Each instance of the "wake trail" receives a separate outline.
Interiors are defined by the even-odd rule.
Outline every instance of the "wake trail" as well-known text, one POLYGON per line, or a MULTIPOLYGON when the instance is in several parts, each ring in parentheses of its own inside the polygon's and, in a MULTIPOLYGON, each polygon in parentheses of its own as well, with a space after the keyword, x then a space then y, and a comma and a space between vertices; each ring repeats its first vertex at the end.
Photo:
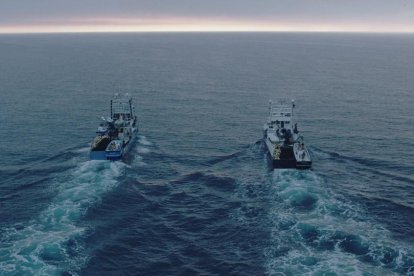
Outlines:
POLYGON ((333 273, 339 275, 381 275, 385 274, 389 275, 403 273, 410 274, 414 273, 414 259, 413 248, 394 239, 389 231, 370 218, 368 214, 356 203, 333 193, 322 178, 312 171, 275 170, 271 176, 272 186, 270 192, 275 199, 268 217, 270 223, 271 241, 265 252, 267 259, 267 270, 270 275, 299 273, 312 275, 316 273, 327 274, 333 273))
MULTIPOLYGON (((85 232, 86 228, 78 225, 78 223, 89 207, 98 202, 104 194, 118 185, 118 178, 122 173, 126 165, 120 162, 87 161, 79 165, 67 174, 55 180, 58 192, 48 207, 41 212, 37 217, 25 224, 2 230, 0 250, 0 275, 16 274, 47 275, 58 275, 66 271, 77 273, 87 260, 87 256, 83 254, 82 245, 78 238, 85 232)), ((31 203, 26 202, 28 209, 31 203)))

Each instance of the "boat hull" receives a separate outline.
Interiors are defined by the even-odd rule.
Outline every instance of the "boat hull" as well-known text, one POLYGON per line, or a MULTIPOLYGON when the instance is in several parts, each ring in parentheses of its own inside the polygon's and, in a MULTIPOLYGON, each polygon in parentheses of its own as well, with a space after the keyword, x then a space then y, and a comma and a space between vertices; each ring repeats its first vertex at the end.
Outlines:
POLYGON ((137 138, 137 134, 133 134, 135 135, 132 135, 131 139, 128 144, 126 144, 124 148, 119 151, 90 151, 90 160, 106 160, 115 161, 122 160, 128 153, 135 143, 137 138))
POLYGON ((263 128, 264 143, 266 147, 268 159, 273 169, 309 169, 312 165, 312 159, 310 153, 305 146, 303 136, 300 137, 297 125, 293 120, 293 110, 295 106, 294 100, 290 106, 286 101, 280 101, 280 105, 273 106, 271 100, 269 103, 269 116, 263 128))
POLYGON ((312 166, 312 161, 298 161, 295 159, 276 159, 278 160, 273 159, 270 153, 267 154, 269 162, 273 169, 298 169, 303 170, 310 169, 312 166))
POLYGON ((273 169, 310 169, 312 165, 312 161, 310 160, 306 160, 298 161, 295 157, 295 155, 293 151, 293 147, 281 147, 283 153, 281 153, 279 158, 275 159, 276 158, 273 158, 272 152, 274 152, 274 145, 268 141, 266 140, 265 140, 267 155, 269 162, 273 169))
POLYGON ((106 155, 106 151, 90 151, 90 160, 107 160, 106 155))
POLYGON ((306 169, 310 169, 312 166, 312 161, 300 161, 302 162, 297 161, 296 163, 296 167, 297 169, 301 169, 305 170, 306 169))
POLYGON ((296 168, 296 160, 291 160, 287 159, 287 160, 280 159, 278 160, 272 160, 272 164, 273 168, 278 168, 282 169, 287 168, 296 168))

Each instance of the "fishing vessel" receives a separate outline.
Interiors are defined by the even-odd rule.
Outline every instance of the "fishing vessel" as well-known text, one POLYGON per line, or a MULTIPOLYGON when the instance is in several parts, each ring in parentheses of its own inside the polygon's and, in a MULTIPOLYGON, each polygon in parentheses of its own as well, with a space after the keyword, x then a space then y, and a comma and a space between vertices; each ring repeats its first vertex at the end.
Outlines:
POLYGON ((311 156, 304 142, 304 138, 299 133, 297 125, 293 120, 295 102, 292 100, 291 104, 285 101, 280 101, 276 106, 269 100, 269 114, 268 119, 264 126, 264 139, 270 160, 273 168, 286 168, 307 169, 311 168, 312 164, 311 156))
POLYGON ((113 161, 122 159, 129 151, 136 139, 138 130, 137 117, 135 114, 135 108, 133 105, 132 97, 128 94, 122 95, 116 93, 113 97, 110 103, 110 118, 101 117, 102 121, 99 126, 96 132, 96 136, 91 143, 90 156, 90 160, 111 160, 113 161))

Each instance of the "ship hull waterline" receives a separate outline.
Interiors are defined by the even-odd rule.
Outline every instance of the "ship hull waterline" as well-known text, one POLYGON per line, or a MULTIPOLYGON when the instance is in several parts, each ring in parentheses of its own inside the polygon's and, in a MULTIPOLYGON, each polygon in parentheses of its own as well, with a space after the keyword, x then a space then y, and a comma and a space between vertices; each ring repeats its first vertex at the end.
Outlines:
POLYGON ((267 153, 267 157, 269 165, 274 169, 293 169, 306 170, 311 168, 312 166, 312 161, 298 161, 295 159, 273 159, 273 158, 269 152, 268 150, 267 153))
POLYGON ((135 133, 136 134, 132 135, 131 139, 128 143, 122 150, 118 151, 105 151, 107 150, 101 151, 90 151, 90 160, 103 160, 118 161, 123 159, 129 152, 135 143, 137 138, 137 134, 135 133))

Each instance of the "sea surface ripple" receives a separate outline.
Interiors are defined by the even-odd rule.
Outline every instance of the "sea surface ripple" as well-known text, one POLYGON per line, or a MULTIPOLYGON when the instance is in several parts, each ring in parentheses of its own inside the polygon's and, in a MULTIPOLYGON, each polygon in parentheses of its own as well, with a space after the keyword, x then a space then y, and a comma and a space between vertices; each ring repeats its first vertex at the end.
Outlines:
POLYGON ((0 97, 2 121, 0 133, 2 158, 0 162, 0 275, 414 275, 414 131, 412 127, 414 74, 414 36, 408 35, 315 34, 104 34, 0 35, 0 97), (262 137, 262 127, 266 117, 268 99, 296 98, 295 117, 313 156, 314 166, 309 171, 273 170, 269 167, 262 137), (108 116, 110 98, 114 92, 127 92, 135 97, 140 124, 140 133, 136 144, 123 162, 88 161, 89 145, 101 116, 108 116))

